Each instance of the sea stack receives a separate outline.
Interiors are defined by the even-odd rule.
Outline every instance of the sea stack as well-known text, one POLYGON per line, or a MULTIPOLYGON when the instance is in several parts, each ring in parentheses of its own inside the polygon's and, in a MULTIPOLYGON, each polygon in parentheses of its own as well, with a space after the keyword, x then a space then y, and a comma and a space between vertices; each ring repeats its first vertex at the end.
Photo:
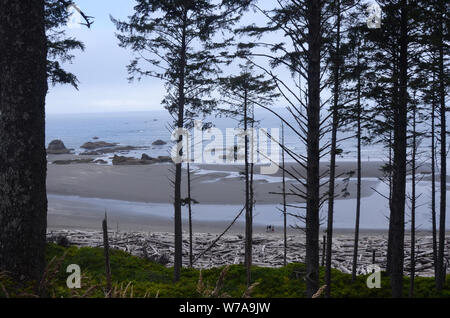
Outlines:
POLYGON ((62 140, 53 140, 49 145, 47 150, 47 154, 70 154, 71 152, 71 150, 66 148, 62 140))

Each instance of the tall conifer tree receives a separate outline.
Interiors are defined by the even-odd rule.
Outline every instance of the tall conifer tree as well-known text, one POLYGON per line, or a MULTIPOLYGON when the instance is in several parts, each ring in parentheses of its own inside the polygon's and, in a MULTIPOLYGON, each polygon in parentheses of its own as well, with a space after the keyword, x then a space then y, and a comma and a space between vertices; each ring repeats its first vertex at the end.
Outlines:
MULTIPOLYGON (((222 61, 218 50, 225 48, 229 43, 231 39, 224 39, 219 42, 213 42, 214 35, 220 30, 224 31, 231 27, 240 15, 240 10, 246 6, 246 1, 225 0, 221 1, 203 0, 162 0, 154 1, 138 0, 133 14, 128 21, 119 21, 111 18, 119 32, 117 36, 121 47, 128 48, 135 52, 137 57, 133 59, 128 67, 130 79, 140 79, 147 76, 158 78, 165 83, 167 94, 163 101, 165 107, 174 118, 174 127, 178 129, 189 128, 193 126, 193 120, 200 115, 210 114, 216 106, 216 100, 211 95, 212 87, 216 84, 215 80, 220 71, 218 64, 222 61)), ((182 206, 181 191, 182 163, 180 159, 175 163, 174 192, 174 229, 175 237, 174 280, 179 281, 182 264, 182 206)), ((179 158, 183 157, 183 136, 180 132, 177 141, 179 158)))

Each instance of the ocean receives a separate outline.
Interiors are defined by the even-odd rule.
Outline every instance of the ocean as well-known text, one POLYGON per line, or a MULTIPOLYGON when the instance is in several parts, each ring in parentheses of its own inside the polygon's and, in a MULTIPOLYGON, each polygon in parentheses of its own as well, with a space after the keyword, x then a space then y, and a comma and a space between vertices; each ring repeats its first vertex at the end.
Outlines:
MULTIPOLYGON (((124 146, 138 146, 151 148, 147 150, 130 152, 129 156, 139 156, 144 152, 153 157, 169 155, 173 144, 170 143, 172 130, 168 127, 174 122, 172 118, 165 109, 158 111, 110 113, 70 114, 48 114, 46 120, 46 144, 48 145, 52 140, 59 139, 65 143, 66 147, 74 149, 76 154, 84 151, 80 146, 96 137, 101 141, 118 143, 124 146), (169 143, 165 146, 152 146, 153 142, 159 139, 169 143)), ((258 127, 268 129, 281 129, 281 120, 266 110, 257 110, 254 118, 259 121, 258 127)), ((351 133, 340 133, 340 138, 349 138, 340 143, 340 147, 344 150, 343 155, 337 160, 356 160, 356 139, 351 137, 351 133)), ((297 134, 286 126, 285 131, 285 145, 294 152, 304 154, 306 149, 297 134)), ((382 145, 377 144, 363 147, 362 156, 363 160, 372 161, 383 160, 387 157, 382 145)), ((204 122, 212 122, 225 136, 226 128, 238 128, 238 119, 222 117, 208 117, 204 122)), ((276 110, 284 119, 289 121, 293 127, 297 126, 286 109, 280 108, 276 110)), ((322 145, 330 139, 325 135, 322 145)), ((204 145, 208 144, 212 140, 204 140, 204 145)), ((287 156, 285 161, 293 161, 287 156)))
MULTIPOLYGON (((124 146, 135 146, 148 147, 149 149, 134 151, 123 155, 139 157, 143 152, 153 157, 169 155, 172 147, 170 125, 173 121, 167 111, 161 111, 85 114, 58 115, 54 114, 47 115, 46 136, 46 144, 55 139, 63 140, 67 148, 73 148, 77 154, 84 151, 80 146, 96 137, 102 141, 119 143, 124 146), (164 146, 151 146, 158 138, 169 143, 164 146)), ((384 183, 379 182, 374 193, 362 200, 361 228, 374 229, 387 229, 388 223, 387 219, 388 207, 387 202, 379 193, 388 194, 388 188, 384 183)), ((86 200, 99 208, 118 206, 133 211, 150 211, 157 214, 165 215, 172 210, 171 205, 149 204, 126 202, 117 202, 110 200, 78 198, 77 200, 86 200)), ((336 228, 350 229, 354 227, 356 200, 350 199, 341 199, 336 201, 335 214, 335 224, 336 228)), ((417 222, 419 229, 430 229, 430 182, 422 181, 418 184, 417 192, 422 194, 418 201, 417 216, 417 222)), ((231 220, 239 207, 198 205, 196 210, 194 218, 204 220, 231 220), (207 211, 215 211, 214 215, 207 211)), ((278 226, 282 225, 282 215, 278 211, 279 205, 260 205, 255 207, 255 224, 273 224, 278 226)), ((375 161, 386 160, 387 154, 381 144, 363 146, 363 161, 375 161)), ((255 117, 259 121, 259 127, 270 129, 280 128, 281 120, 267 111, 261 110, 256 112, 255 117)), ((285 143, 293 152, 305 154, 305 148, 296 134, 286 127, 285 132, 285 143)), ((345 151, 338 160, 356 160, 356 138, 350 138, 340 143, 340 147, 345 151)), ((213 121, 216 127, 225 133, 225 128, 238 128, 238 120, 230 118, 211 117, 206 120, 213 121)), ((420 150, 424 152, 420 161, 428 161, 429 141, 425 140, 421 143, 420 150)), ((276 111, 284 118, 292 118, 284 108, 276 111)), ((340 133, 340 138, 351 137, 353 133, 340 133)), ((325 136, 323 143, 327 142, 329 136, 325 136)), ((450 226, 450 218, 447 218, 447 226, 450 226)), ((407 190, 412 186, 408 181, 407 190)), ((212 141, 204 140, 204 145, 212 141)), ((326 203, 322 212, 326 212, 326 203)), ((291 224, 297 223, 292 218, 291 224)), ((446 202, 450 202, 449 196, 446 202)), ((107 155, 104 159, 111 156, 107 155)), ((327 157, 322 158, 326 161, 327 157)))

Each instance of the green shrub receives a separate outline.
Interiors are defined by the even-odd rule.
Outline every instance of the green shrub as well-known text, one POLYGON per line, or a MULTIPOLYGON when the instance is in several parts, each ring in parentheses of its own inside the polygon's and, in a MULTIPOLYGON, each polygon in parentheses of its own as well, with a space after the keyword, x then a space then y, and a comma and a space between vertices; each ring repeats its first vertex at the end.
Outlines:
MULTIPOLYGON (((197 290, 200 276, 200 271, 196 269, 184 268, 181 274, 181 280, 177 283, 173 283, 173 269, 164 266, 117 250, 111 250, 110 258, 114 297, 131 297, 196 298, 206 296, 197 290)), ((103 249, 83 247, 84 248, 70 247, 66 248, 55 244, 48 244, 47 259, 51 275, 45 288, 47 297, 105 297, 104 285, 106 285, 103 249), (80 266, 82 273, 82 288, 78 290, 71 290, 66 287, 66 280, 68 276, 66 269, 69 264, 76 264, 80 266), (60 268, 54 269, 55 265, 60 268)), ((305 264, 291 264, 281 268, 272 268, 252 267, 252 281, 258 284, 251 290, 251 296, 257 298, 301 298, 305 296, 306 285, 305 280, 305 264)), ((390 297, 390 279, 382 272, 382 289, 369 289, 366 285, 367 276, 358 276, 354 283, 351 279, 351 275, 345 274, 337 270, 332 270, 332 297, 341 298, 375 298, 390 297)), ((245 266, 240 265, 233 265, 228 267, 219 294, 239 298, 247 291, 245 266)), ((26 286, 18 286, 6 275, 0 273, 0 297, 30 297, 37 292, 32 283, 26 286)), ((434 278, 417 277, 415 285, 415 291, 416 297, 450 297, 450 285, 448 280, 441 295, 437 294, 434 287, 434 278)), ((202 270, 202 285, 207 292, 215 289, 218 279, 225 267, 202 270)), ((408 296, 409 284, 409 278, 405 277, 404 288, 404 295, 408 296)), ((320 268, 321 286, 323 286, 324 268, 320 268)))

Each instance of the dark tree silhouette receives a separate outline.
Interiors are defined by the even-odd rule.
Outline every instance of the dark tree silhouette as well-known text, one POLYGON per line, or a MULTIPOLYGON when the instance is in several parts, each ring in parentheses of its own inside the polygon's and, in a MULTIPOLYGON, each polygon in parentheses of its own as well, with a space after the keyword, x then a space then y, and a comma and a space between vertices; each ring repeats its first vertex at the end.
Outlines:
MULTIPOLYGON (((231 27, 240 15, 240 10, 245 7, 247 1, 238 1, 228 0, 221 3, 208 0, 160 0, 151 2, 139 0, 134 9, 134 14, 125 22, 111 18, 119 32, 118 37, 121 47, 130 48, 138 57, 134 59, 128 67, 130 79, 140 79, 147 76, 158 78, 166 84, 167 94, 162 103, 174 119, 174 127, 180 129, 192 127, 194 118, 211 113, 216 106, 216 100, 211 95, 212 87, 216 84, 214 78, 220 71, 217 64, 221 62, 221 55, 216 52, 224 48, 230 43, 230 38, 217 43, 212 40, 218 29, 224 31, 231 27), (146 64, 154 67, 147 70, 146 64)), ((182 206, 181 189, 183 144, 183 136, 180 130, 177 142, 179 159, 175 164, 174 193, 174 223, 175 243, 174 280, 179 281, 182 264, 182 219, 181 214, 182 206)))
POLYGON ((253 129, 248 129, 254 127, 254 109, 255 105, 260 105, 271 106, 271 103, 278 95, 274 93, 276 87, 273 81, 264 79, 264 75, 254 75, 252 65, 248 63, 245 65, 241 65, 241 74, 237 76, 232 76, 221 79, 221 90, 224 102, 230 106, 226 109, 222 110, 223 113, 239 118, 239 122, 243 126, 244 142, 245 172, 244 170, 245 182, 245 209, 246 213, 245 222, 245 261, 247 277, 247 285, 251 286, 251 279, 253 228, 253 166, 255 159, 255 147, 253 129))
POLYGON ((348 31, 354 23, 354 14, 352 14, 355 4, 353 0, 338 0, 329 2, 326 8, 334 18, 330 23, 332 31, 326 45, 328 48, 328 61, 331 66, 330 69, 329 84, 332 95, 332 103, 329 111, 331 116, 331 123, 329 128, 331 135, 329 155, 330 155, 328 190, 328 201, 327 228, 326 232, 327 236, 325 269, 325 284, 327 287, 325 291, 325 296, 330 297, 331 291, 331 274, 333 231, 334 202, 337 195, 335 190, 336 186, 336 161, 337 157, 342 150, 338 148, 339 145, 338 132, 344 121, 343 111, 346 103, 343 97, 343 86, 344 80, 343 75, 345 58, 348 53, 348 49, 342 46, 348 46, 348 31))
POLYGON ((367 116, 364 114, 366 109, 363 96, 367 85, 365 78, 367 70, 367 59, 364 53, 364 31, 367 26, 357 25, 349 30, 348 35, 349 39, 346 46, 347 54, 345 58, 345 67, 343 71, 342 78, 344 85, 343 91, 344 99, 349 101, 344 110, 346 110, 342 116, 344 121, 349 129, 356 129, 357 155, 357 171, 356 210, 352 272, 352 281, 356 280, 358 261, 359 235, 360 227, 361 200, 362 180, 362 149, 363 141, 366 139, 363 134, 363 130, 367 123, 367 116))
POLYGON ((438 0, 433 4, 436 21, 436 28, 434 33, 435 37, 433 38, 435 47, 438 51, 438 57, 437 61, 438 69, 439 97, 440 137, 440 193, 439 228, 439 235, 437 256, 436 289, 441 292, 446 278, 446 265, 444 261, 446 229, 446 215, 447 173, 447 167, 446 163, 447 157, 447 133, 446 116, 447 112, 446 99, 446 91, 449 85, 449 77, 447 69, 448 50, 449 32, 449 23, 448 12, 449 4, 444 0, 438 0))
POLYGON ((8 271, 19 281, 39 281, 44 272, 45 261, 47 209, 46 186, 45 119, 45 98, 47 91, 47 47, 46 43, 44 1, 40 0, 27 1, 19 0, 5 0, 0 2, 0 132, 1 140, 0 151, 0 269, 8 271))
POLYGON ((397 109, 394 110, 394 141, 393 150, 394 154, 393 165, 393 181, 392 200, 390 217, 392 220, 392 242, 392 261, 391 276, 392 296, 397 298, 403 296, 403 277, 404 255, 404 235, 405 223, 406 169, 407 128, 408 82, 408 20, 409 18, 407 0, 400 0, 398 10, 400 10, 400 24, 399 45, 400 49, 399 60, 399 101, 397 109))
POLYGON ((408 45, 410 41, 410 33, 411 29, 408 24, 410 17, 409 7, 406 0, 380 1, 383 14, 382 25, 389 25, 393 27, 371 30, 367 35, 368 40, 372 43, 371 50, 371 61, 374 83, 366 96, 376 100, 379 106, 374 108, 374 116, 380 116, 379 120, 374 120, 374 130, 379 131, 386 135, 386 131, 389 132, 388 144, 392 153, 387 169, 391 191, 389 197, 390 212, 387 263, 386 270, 391 277, 392 292, 394 297, 402 297, 403 275, 404 246, 405 208, 406 182, 407 142, 408 83, 409 62, 408 57, 408 45), (389 107, 386 107, 386 100, 390 100, 389 107), (389 92, 391 96, 385 95, 389 92), (390 73, 390 77, 385 76, 390 73))
POLYGON ((268 64, 254 62, 261 69, 273 78, 284 101, 289 105, 287 108, 296 127, 285 118, 273 111, 274 115, 281 119, 288 129, 292 130, 306 147, 306 155, 295 153, 286 149, 286 153, 303 169, 304 174, 296 168, 285 172, 300 183, 301 187, 295 186, 291 189, 291 194, 300 198, 306 202, 305 215, 298 215, 299 219, 305 222, 306 232, 306 269, 307 297, 311 297, 319 290, 319 246, 320 208, 327 198, 329 194, 321 195, 320 188, 328 183, 322 184, 319 164, 321 158, 328 147, 321 147, 320 142, 327 129, 321 111, 326 101, 321 101, 321 93, 325 88, 323 77, 327 70, 324 56, 326 52, 324 42, 331 32, 329 27, 331 14, 325 5, 325 1, 315 0, 307 1, 278 1, 275 8, 265 10, 254 3, 254 8, 269 22, 265 25, 259 26, 253 25, 240 29, 241 33, 254 37, 254 41, 247 43, 241 43, 239 47, 241 56, 250 57, 264 58, 268 64), (294 81, 294 85, 290 85, 274 70, 284 68, 290 72, 294 81), (283 40, 275 42, 264 41, 260 38, 271 32, 284 36, 283 40), (299 79, 306 79, 306 85, 302 86, 299 79), (292 88, 297 87, 298 91, 292 88))
MULTIPOLYGON (((79 82, 76 75, 63 69, 62 63, 69 63, 73 61, 74 55, 70 51, 77 50, 84 50, 85 48, 84 44, 80 41, 72 37, 67 37, 63 28, 66 24, 70 14, 69 8, 76 5, 73 1, 49 0, 45 0, 45 24, 47 39, 48 54, 47 57, 47 74, 49 83, 53 85, 60 84, 69 84, 78 89, 78 84, 79 82)), ((86 25, 90 27, 92 23, 92 17, 87 16, 81 12, 86 21, 86 25)))

